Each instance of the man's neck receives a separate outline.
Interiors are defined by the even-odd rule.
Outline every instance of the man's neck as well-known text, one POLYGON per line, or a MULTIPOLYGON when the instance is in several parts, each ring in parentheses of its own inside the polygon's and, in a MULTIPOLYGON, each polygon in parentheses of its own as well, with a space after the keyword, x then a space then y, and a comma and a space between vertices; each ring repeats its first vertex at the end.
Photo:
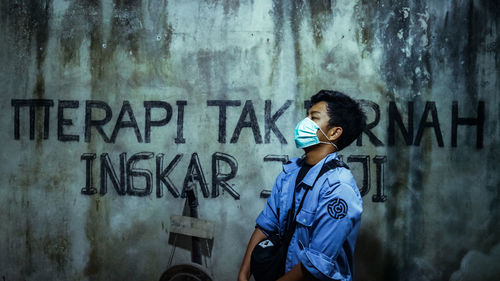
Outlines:
POLYGON ((321 161, 321 160, 329 154, 333 152, 334 152, 334 148, 323 145, 319 144, 321 145, 316 145, 312 147, 308 147, 304 149, 306 153, 305 159, 305 163, 309 165, 314 165, 321 161))

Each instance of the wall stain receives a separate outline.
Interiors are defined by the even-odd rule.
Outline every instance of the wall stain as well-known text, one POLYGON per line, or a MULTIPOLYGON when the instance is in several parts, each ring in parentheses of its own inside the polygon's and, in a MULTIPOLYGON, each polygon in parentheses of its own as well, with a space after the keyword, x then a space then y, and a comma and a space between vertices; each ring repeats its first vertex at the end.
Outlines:
POLYGON ((227 15, 234 15, 237 13, 240 6, 240 1, 238 0, 231 0, 227 1, 222 1, 224 6, 224 14, 227 15))
MULTIPOLYGON (((435 68, 445 68, 450 70, 451 76, 446 86, 454 93, 461 93, 456 98, 462 103, 472 105, 466 107, 469 111, 476 112, 476 106, 478 102, 481 82, 478 78, 482 65, 479 61, 486 53, 484 47, 486 43, 486 39, 490 34, 492 25, 499 31, 500 27, 498 17, 499 13, 498 6, 494 1, 470 1, 461 5, 455 2, 451 3, 450 10, 446 12, 441 24, 435 28, 434 34, 445 39, 434 41, 433 52, 435 68), (459 26, 461 32, 455 32, 459 26)), ((450 278, 454 271, 460 269, 462 259, 469 250, 467 245, 461 245, 453 251, 457 252, 456 258, 443 261, 443 278, 450 278)), ((485 251, 500 240, 500 234, 488 230, 498 226, 495 219, 491 219, 482 239, 478 241, 476 247, 485 251)), ((495 153, 486 153, 487 167, 493 167, 495 153)), ((461 222, 449 223, 452 228, 462 232, 461 222)), ((457 204, 456 213, 463 213, 462 204, 457 204)), ((491 217, 498 217, 498 212, 490 209, 491 217)), ((497 52, 494 56, 496 67, 499 68, 497 52)), ((500 84, 497 83, 497 91, 500 90, 500 84)), ((495 202, 495 198, 490 202, 495 202)))
POLYGON ((292 2, 291 7, 291 20, 290 24, 291 24, 292 37, 295 54, 295 70, 297 77, 301 77, 302 67, 302 58, 301 41, 300 30, 301 32, 300 26, 303 19, 303 13, 305 9, 303 2, 292 2))
MULTIPOLYGON (((434 46, 433 57, 439 57, 437 67, 445 67, 451 71, 452 75, 448 87, 455 92, 464 92, 465 102, 472 104, 477 104, 478 98, 478 90, 480 86, 477 75, 481 70, 481 64, 478 64, 478 56, 483 56, 485 53, 486 38, 491 35, 493 25, 498 30, 500 27, 500 22, 498 19, 499 12, 494 1, 468 1, 468 5, 460 5, 452 1, 450 10, 446 12, 446 16, 442 24, 435 31, 436 36, 441 36, 445 40, 436 40, 434 46), (461 26, 461 32, 456 32, 456 26, 461 26), (466 91, 461 90, 464 86, 466 91)), ((492 56, 495 60, 496 66, 500 66, 498 59, 498 51, 492 56)), ((500 50, 499 46, 496 46, 495 50, 500 50)))
MULTIPOLYGON (((102 93, 114 93, 115 82, 110 84, 109 81, 115 81, 111 75, 114 67, 113 60, 113 51, 115 47, 104 39, 104 35, 103 11, 100 1, 76 1, 71 3, 66 12, 61 23, 62 31, 60 38, 62 53, 63 66, 79 65, 79 51, 84 39, 89 39, 90 70, 91 78, 90 95, 89 99, 95 99, 102 100, 102 93), (88 22, 81 27, 80 22, 88 22)), ((110 234, 109 227, 109 211, 106 199, 101 205, 99 196, 95 196, 84 199, 90 200, 86 216, 85 234, 89 244, 88 260, 82 272, 83 276, 88 277, 95 276, 99 274, 103 274, 106 263, 111 257, 108 256, 105 237, 110 234)), ((87 143, 87 151, 91 152, 99 150, 94 139, 87 143)), ((95 168, 91 171, 93 178, 100 178, 95 168)), ((110 34, 111 38, 115 34, 110 34)))
MULTIPOLYGON (((2 38, 8 42, 16 52, 9 62, 15 65, 14 77, 21 77, 20 85, 26 85, 24 92, 16 93, 20 98, 31 96, 35 99, 43 99, 45 95, 45 82, 43 74, 43 67, 47 52, 47 46, 49 35, 49 22, 51 11, 51 1, 11 1, 7 3, 3 2, 0 4, 1 22, 4 32, 2 38), (36 76, 36 82, 30 94, 29 77, 36 76), (34 57, 35 63, 35 69, 31 68, 31 61, 34 57)), ((20 273, 29 278, 37 269, 36 258, 38 251, 36 235, 36 225, 32 218, 29 197, 33 181, 26 176, 16 180, 14 184, 18 183, 21 200, 21 208, 26 217, 23 227, 24 249, 14 249, 24 252, 24 257, 20 265, 20 273)), ((43 125, 43 111, 38 107, 35 111, 35 131, 40 134, 35 136, 35 152, 41 153, 41 148, 43 125)), ((34 165, 29 177, 35 177, 40 171, 40 158, 29 157, 21 160, 34 165)))
POLYGON ((305 2, 307 2, 310 8, 311 14, 311 23, 313 31, 313 35, 315 43, 317 47, 322 43, 323 39, 323 27, 331 23, 331 19, 333 14, 332 9, 332 0, 309 0, 305 2))
MULTIPOLYGON (((1 11, 3 15, 2 22, 7 28, 9 34, 12 38, 17 50, 26 53, 27 57, 20 57, 24 60, 28 60, 32 55, 32 48, 34 48, 36 63, 36 70, 34 73, 36 80, 32 95, 36 99, 43 99, 45 95, 45 84, 42 67, 45 60, 49 35, 49 23, 51 7, 51 1, 12 1, 1 6, 1 11)), ((43 133, 43 116, 40 112, 36 112, 35 132, 43 133)), ((28 69, 29 63, 21 63, 23 70, 23 75, 27 82, 32 70, 28 69)), ((37 150, 41 150, 42 137, 35 136, 37 150)), ((40 108, 35 111, 41 111, 40 108)))
MULTIPOLYGON (((387 89, 381 89, 381 93, 398 103, 404 104, 408 101, 415 101, 415 112, 420 112, 424 107, 425 99, 431 100, 432 81, 431 50, 431 30, 435 25, 432 18, 428 15, 428 8, 425 2, 405 1, 362 1, 355 5, 354 13, 358 23, 357 36, 358 44, 365 47, 361 56, 369 55, 375 47, 382 47, 381 71, 387 89), (375 42, 381 42, 382 46, 375 46, 375 42), (393 93, 396 88, 399 94, 393 93)), ((420 242, 426 239, 423 202, 425 195, 431 191, 426 190, 431 165, 430 160, 432 152, 432 134, 425 134, 420 148, 416 147, 402 147, 402 141, 398 141, 396 146, 387 148, 388 169, 392 171, 387 195, 394 204, 387 204, 386 225, 387 241, 394 241, 386 251, 388 255, 392 255, 403 258, 393 270, 396 274, 390 278, 396 280, 406 279, 411 276, 416 276, 422 272, 421 266, 416 264, 411 260, 423 254, 420 242), (410 205, 401 204, 408 200, 410 205), (394 224, 399 221, 403 223, 394 224)))
POLYGON ((60 33, 58 37, 61 49, 61 55, 62 65, 64 68, 67 64, 78 65, 80 61, 79 52, 80 47, 83 42, 84 38, 96 25, 100 24, 102 15, 100 14, 99 5, 99 1, 93 0, 89 1, 75 1, 71 3, 61 21, 60 33), (83 22, 88 24, 79 24, 83 22))
POLYGON ((201 83, 206 84, 207 94, 213 91, 212 86, 212 72, 217 72, 213 70, 215 67, 215 63, 213 63, 214 58, 210 56, 215 54, 209 52, 206 50, 199 50, 196 57, 197 64, 199 71, 200 76, 204 78, 205 79, 202 79, 201 83))
POLYGON ((409 280, 421 280, 421 277, 415 277, 419 274, 425 274, 420 266, 411 259, 423 255, 422 241, 426 241, 426 227, 429 225, 424 222, 424 201, 426 192, 430 192, 426 188, 432 187, 428 183, 429 175, 432 173, 431 168, 431 158, 433 146, 432 143, 433 134, 427 133, 423 138, 423 142, 420 149, 415 149, 410 155, 410 174, 409 199, 410 203, 407 210, 406 219, 407 224, 406 233, 404 240, 405 247, 403 251, 404 255, 403 270, 399 273, 405 276, 411 276, 409 280))
MULTIPOLYGON (((240 7, 240 0, 203 0, 209 7, 211 6, 215 9, 217 5, 222 4, 223 8, 223 13, 225 17, 231 16, 235 16, 237 13, 240 7)), ((253 0, 251 2, 252 6, 253 4, 253 0)))
POLYGON ((6 26, 11 30, 10 35, 14 37, 13 40, 19 50, 23 50, 29 54, 32 46, 31 42, 35 39, 36 55, 37 69, 40 70, 45 58, 49 32, 49 23, 51 4, 51 0, 42 1, 10 1, 0 6, 2 10, 2 24, 6 26))
MULTIPOLYGON (((390 250, 384 248, 384 242, 373 235, 373 232, 369 231, 359 231, 355 251, 355 269, 354 276, 355 280, 381 280, 394 281, 398 280, 394 270, 397 265, 397 258, 392 254, 390 250)), ((367 227, 363 227, 363 229, 373 229, 379 226, 372 225, 367 227)))
POLYGON ((370 54, 373 50, 375 40, 382 43, 383 53, 381 70, 389 91, 404 89, 411 89, 406 91, 402 97, 400 92, 400 98, 407 100, 430 91, 432 87, 432 69, 430 63, 430 32, 432 25, 432 21, 428 16, 426 3, 413 1, 384 1, 362 1, 355 6, 355 17, 358 21, 357 36, 358 43, 365 48, 362 57, 370 54))
POLYGON ((171 55, 170 47, 174 34, 174 30, 168 22, 168 1, 149 1, 145 10, 140 2, 132 1, 118 1, 114 3, 110 15, 109 35, 107 37, 103 18, 104 14, 100 4, 93 2, 73 2, 69 8, 62 22, 62 31, 60 37, 62 49, 62 59, 65 64, 79 64, 79 51, 84 39, 90 38, 90 57, 93 89, 102 92, 110 92, 119 88, 123 85, 133 88, 149 83, 158 79, 165 80, 171 70, 168 61, 171 55), (126 54, 126 58, 133 67, 131 77, 124 77, 120 70, 119 54, 126 54), (146 17, 154 24, 152 29, 146 29, 146 17), (89 22, 83 27, 78 26, 81 21, 89 22), (104 80, 113 82, 103 83, 104 80))
POLYGON ((66 267, 69 260, 70 250, 71 246, 66 236, 59 235, 55 237, 46 237, 43 241, 43 250, 44 254, 48 256, 51 261, 55 262, 57 270, 60 272, 64 272, 66 267))
POLYGON ((279 58, 281 51, 281 46, 283 35, 283 23, 284 19, 282 1, 277 0, 273 0, 272 11, 272 15, 274 26, 274 42, 273 53, 271 63, 271 71, 270 76, 268 80, 269 85, 273 84, 275 74, 278 70, 279 64, 279 58))
POLYGON ((183 68, 187 71, 191 71, 196 70, 196 78, 189 82, 183 81, 176 81, 178 85, 188 90, 191 88, 200 94, 205 95, 211 94, 218 99, 235 99, 230 96, 237 92, 242 92, 248 95, 258 91, 254 86, 250 85, 243 87, 234 87, 229 79, 234 65, 246 64, 252 71, 252 76, 258 77, 259 73, 259 62, 250 60, 247 61, 247 57, 251 57, 256 51, 254 47, 247 51, 237 47, 222 50, 213 50, 201 49, 194 53, 188 55, 189 59, 182 59, 183 68))
MULTIPOLYGON (((389 184, 386 190, 388 199, 393 204, 387 204, 387 207, 385 221, 387 237, 386 236, 386 241, 391 241, 390 246, 384 249, 386 255, 394 254, 397 257, 401 257, 404 245, 403 241, 405 234, 406 223, 400 224, 395 223, 406 216, 407 211, 403 205, 398 202, 404 202, 408 196, 408 192, 410 169, 409 158, 410 160, 410 149, 402 145, 403 141, 398 141, 396 145, 387 149, 387 167, 392 170, 387 180, 389 184), (398 167, 393 169, 388 167, 398 167)), ((391 279, 394 280, 400 280, 400 275, 396 273, 401 271, 401 264, 397 263, 394 269, 390 269, 397 275, 391 279)))
POLYGON ((355 37, 359 46, 364 46, 364 50, 362 52, 362 58, 369 56, 373 49, 373 44, 374 34, 377 28, 377 22, 372 20, 377 14, 380 8, 380 1, 377 1, 377 9, 373 9, 373 1, 367 0, 359 0, 354 6, 354 15, 358 23, 358 27, 355 31, 356 36, 355 37))
MULTIPOLYGON (((149 1, 148 12, 154 23, 154 31, 161 43, 156 48, 152 48, 153 44, 146 44, 148 53, 152 54, 152 56, 148 57, 150 62, 153 66, 156 76, 165 78, 165 79, 169 78, 169 75, 172 68, 168 63, 171 56, 171 46, 174 31, 172 25, 168 23, 168 2, 165 0, 162 3, 161 8, 158 8, 159 5, 152 5, 152 3, 157 3, 153 1, 149 1)), ((135 84, 140 86, 140 83, 135 84)))
POLYGON ((122 47, 131 51, 138 63, 140 63, 141 57, 139 52, 141 43, 145 41, 144 22, 142 11, 141 3, 137 1, 125 1, 115 0, 112 13, 111 29, 111 33, 108 39, 107 45, 108 51, 111 55, 114 53, 117 47, 122 47))
MULTIPOLYGON (((29 276, 30 275, 35 272, 35 270, 33 262, 33 245, 32 247, 33 238, 32 234, 30 216, 26 216, 26 220, 25 241, 25 258, 24 265, 22 269, 23 275, 29 276)), ((27 210, 28 208, 29 210, 29 204, 28 206, 27 210)))

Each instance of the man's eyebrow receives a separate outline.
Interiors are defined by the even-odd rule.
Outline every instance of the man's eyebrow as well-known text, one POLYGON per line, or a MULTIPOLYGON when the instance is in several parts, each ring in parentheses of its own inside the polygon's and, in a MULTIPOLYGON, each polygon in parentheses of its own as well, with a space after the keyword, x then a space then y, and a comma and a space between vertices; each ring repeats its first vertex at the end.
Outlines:
POLYGON ((310 114, 319 113, 320 114, 322 112, 316 111, 311 111, 310 114))

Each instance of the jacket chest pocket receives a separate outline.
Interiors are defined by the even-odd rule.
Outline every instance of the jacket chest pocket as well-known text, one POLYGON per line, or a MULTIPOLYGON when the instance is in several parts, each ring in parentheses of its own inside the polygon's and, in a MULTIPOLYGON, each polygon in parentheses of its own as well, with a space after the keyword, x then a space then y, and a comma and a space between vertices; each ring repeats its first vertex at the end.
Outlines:
POLYGON ((315 216, 316 212, 311 212, 303 209, 297 214, 296 221, 298 224, 309 228, 310 227, 311 227, 314 221, 315 216))
POLYGON ((313 223, 314 223, 315 216, 316 212, 310 212, 306 210, 301 210, 298 214, 296 218, 297 226, 296 232, 298 240, 299 248, 301 251, 304 247, 308 247, 310 241, 313 223))

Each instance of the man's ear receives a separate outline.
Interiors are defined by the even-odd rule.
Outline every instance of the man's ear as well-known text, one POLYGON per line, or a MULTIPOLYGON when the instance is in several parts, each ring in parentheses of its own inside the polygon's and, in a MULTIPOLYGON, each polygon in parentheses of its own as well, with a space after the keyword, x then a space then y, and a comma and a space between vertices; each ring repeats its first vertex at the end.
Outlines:
POLYGON ((342 127, 335 126, 337 127, 333 127, 328 130, 328 136, 330 141, 334 141, 338 139, 341 135, 343 131, 342 127))

